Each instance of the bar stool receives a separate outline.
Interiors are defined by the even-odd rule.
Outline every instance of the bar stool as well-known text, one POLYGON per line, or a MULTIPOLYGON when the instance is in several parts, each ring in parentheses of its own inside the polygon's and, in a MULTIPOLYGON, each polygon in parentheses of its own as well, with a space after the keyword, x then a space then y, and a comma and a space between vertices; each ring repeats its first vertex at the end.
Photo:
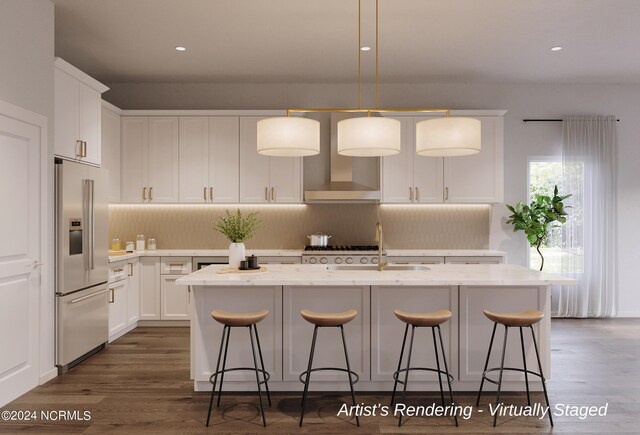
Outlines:
POLYGON ((216 371, 212 374, 209 380, 212 385, 212 389, 206 425, 208 428, 209 424, 218 375, 220 374, 221 376, 218 394, 217 406, 219 407, 224 377, 225 372, 249 370, 255 372, 258 392, 260 403, 260 408, 263 424, 266 428, 266 421, 263 406, 261 384, 265 385, 269 406, 271 406, 271 401, 267 382, 270 378, 270 374, 265 369, 256 324, 266 318, 269 312, 265 309, 260 311, 251 313, 232 313, 219 310, 212 311, 211 315, 215 320, 224 325, 216 367, 216 371), (249 329, 254 367, 226 368, 226 361, 229 342, 230 330, 235 327, 245 327, 249 329), (260 360, 261 368, 258 368, 255 349, 254 338, 254 333, 260 360), (223 348, 224 344, 224 353, 222 368, 220 371, 220 364, 223 348), (263 380, 260 380, 259 373, 262 373, 263 380))
MULTIPOLYGON (((504 371, 515 371, 524 373, 528 405, 531 405, 528 377, 529 374, 538 376, 541 380, 547 407, 549 407, 549 401, 546 388, 546 381, 544 377, 537 344, 533 328, 533 325, 542 320, 544 316, 543 312, 536 310, 532 310, 515 313, 496 313, 486 310, 482 311, 488 319, 494 322, 494 325, 484 369, 479 392, 475 406, 479 406, 480 398, 485 380, 497 385, 496 407, 500 401, 500 398, 503 374, 504 371), (519 327, 521 346, 524 369, 518 368, 504 367, 505 354, 507 341, 508 331, 510 327, 519 327), (490 357, 496 329, 498 324, 504 325, 505 329, 501 361, 500 367, 487 369, 490 357), (530 327, 538 365, 539 372, 534 372, 527 369, 523 332, 523 327, 530 327), (497 382, 487 377, 487 374, 494 371, 500 371, 499 378, 497 382)), ((553 427, 552 414, 550 410, 548 413, 551 426, 553 427)), ((493 426, 496 427, 497 417, 497 412, 494 416, 493 426)))
MULTIPOLYGON (((398 319, 406 323, 398 366, 397 370, 393 373, 394 385, 391 401, 391 407, 393 407, 398 383, 403 385, 402 401, 404 402, 406 395, 409 373, 411 371, 429 371, 438 373, 438 376, 442 406, 445 407, 444 393, 442 379, 441 375, 446 375, 451 403, 453 407, 454 401, 451 384, 453 377, 449 372, 442 340, 440 325, 446 322, 451 318, 452 314, 449 310, 444 310, 428 313, 410 313, 397 309, 393 311, 398 319), (414 335, 415 329, 421 327, 431 327, 437 368, 412 367, 410 366, 413 347, 414 335), (411 336, 406 366, 405 368, 401 369, 402 361, 407 337, 408 329, 411 324, 411 336), (436 329, 437 329, 444 367, 444 371, 441 370, 439 357, 438 346, 436 340, 436 329), (399 375, 404 372, 404 381, 399 381, 399 375)), ((398 426, 402 426, 402 414, 400 414, 398 426)), ((454 422, 457 427, 458 423, 457 417, 454 412, 454 422)))
MULTIPOLYGON (((301 312, 301 316, 310 323, 315 325, 307 370, 301 373, 299 377, 300 381, 304 383, 304 389, 301 407, 301 413, 299 425, 301 428, 303 421, 306 401, 311 373, 317 371, 324 371, 326 370, 347 372, 348 376, 353 405, 357 405, 353 386, 360 379, 357 373, 351 371, 344 332, 344 324, 348 323, 356 317, 357 311, 353 309, 338 313, 319 313, 304 309, 301 312), (346 368, 328 367, 312 368, 314 354, 318 329, 324 327, 335 327, 340 329, 342 340, 346 364, 346 368), (356 380, 351 380, 353 375, 356 380), (303 381, 303 375, 306 379, 303 381)), ((359 425, 359 419, 356 414, 356 421, 358 427, 359 425)))

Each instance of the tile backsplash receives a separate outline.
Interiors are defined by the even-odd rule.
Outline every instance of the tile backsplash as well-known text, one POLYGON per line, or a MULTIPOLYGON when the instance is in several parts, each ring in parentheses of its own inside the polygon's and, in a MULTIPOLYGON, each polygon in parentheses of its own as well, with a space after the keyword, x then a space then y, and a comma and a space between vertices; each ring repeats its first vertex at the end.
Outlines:
POLYGON ((489 229, 491 205, 407 205, 341 204, 271 205, 171 205, 149 204, 140 205, 112 204, 109 208, 109 229, 110 239, 117 237, 123 241, 134 240, 137 234, 155 238, 159 249, 225 249, 229 243, 224 236, 213 229, 212 223, 228 209, 233 212, 238 207, 244 212, 258 211, 262 223, 253 239, 246 242, 248 249, 299 249, 308 243, 307 235, 321 232, 331 235, 330 244, 335 245, 360 244, 374 244, 375 224, 379 218, 383 225, 385 247, 389 249, 487 249, 489 245, 489 229))

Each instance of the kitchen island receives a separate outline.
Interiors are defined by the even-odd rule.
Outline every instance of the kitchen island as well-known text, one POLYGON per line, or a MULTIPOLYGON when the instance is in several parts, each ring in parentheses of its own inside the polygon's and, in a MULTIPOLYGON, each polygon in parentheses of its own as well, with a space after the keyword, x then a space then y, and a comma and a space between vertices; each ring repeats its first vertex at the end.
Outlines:
MULTIPOLYGON (((215 309, 239 312, 257 311, 266 308, 271 313, 258 326, 266 368, 271 374, 270 388, 274 391, 295 391, 303 389, 298 377, 306 368, 313 329, 300 315, 300 309, 333 312, 356 308, 358 315, 345 329, 352 369, 360 374, 359 391, 389 391, 393 386, 392 374, 396 368, 405 325, 394 316, 394 308, 416 313, 449 309, 453 314, 451 320, 442 326, 443 339, 456 391, 476 391, 479 385, 493 324, 483 315, 483 308, 500 313, 536 309, 545 312, 545 318, 535 326, 545 376, 550 377, 550 286, 574 284, 573 280, 517 266, 498 264, 463 265, 438 264, 428 266, 392 265, 389 270, 376 271, 375 266, 301 265, 269 265, 264 273, 217 273, 226 266, 211 266, 178 279, 175 284, 191 286, 191 371, 195 391, 210 391, 209 377, 215 365, 223 326, 212 319, 210 313, 215 309)), ((340 366, 344 364, 338 330, 320 330, 314 366, 340 366)), ((234 329, 229 346, 228 366, 250 366, 251 358, 248 330, 234 329)), ((412 365, 435 366, 430 329, 422 328, 417 331, 412 365)), ((345 391, 349 388, 344 373, 319 372, 313 375, 313 390, 345 391)), ((233 372, 225 375, 225 389, 232 391, 254 391, 255 375, 251 372, 233 372)), ((409 390, 438 390, 437 377, 432 373, 413 373, 409 390)), ((523 365, 517 334, 512 333, 504 366, 517 367, 523 365)), ((520 373, 504 373, 503 390, 519 391, 525 387, 520 373)), ((536 365, 532 341, 526 336, 527 366, 536 365)), ((499 366, 499 352, 494 352, 489 366, 499 366)), ((503 328, 498 328, 495 336, 499 343, 503 338, 503 328)), ((532 382, 533 389, 540 389, 540 383, 532 382)))

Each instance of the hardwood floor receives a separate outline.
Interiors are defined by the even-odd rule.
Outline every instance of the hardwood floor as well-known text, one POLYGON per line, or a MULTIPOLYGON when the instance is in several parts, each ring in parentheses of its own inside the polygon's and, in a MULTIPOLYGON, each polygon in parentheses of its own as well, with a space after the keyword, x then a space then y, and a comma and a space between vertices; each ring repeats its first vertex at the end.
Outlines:
MULTIPOLYGON (((580 434, 597 433, 640 434, 640 319, 617 319, 613 320, 553 320, 552 325, 552 378, 548 383, 551 404, 608 406, 606 416, 594 416, 581 419, 576 416, 554 416, 555 427, 551 428, 547 420, 534 417, 499 417, 497 427, 493 428, 487 405, 481 407, 483 414, 474 409, 470 420, 460 419, 457 429, 447 417, 407 417, 401 429, 394 417, 360 417, 361 427, 356 427, 354 421, 335 416, 342 402, 348 403, 349 395, 312 393, 307 408, 304 427, 298 428, 300 393, 272 393, 273 407, 266 408, 267 428, 262 427, 255 394, 223 395, 221 407, 213 411, 211 428, 204 427, 209 395, 205 393, 194 393, 189 378, 189 341, 187 328, 139 328, 116 341, 106 349, 65 374, 17 399, 1 410, 35 412, 38 421, 0 421, 0 433, 202 433, 237 434, 264 433, 383 434, 406 433, 560 433, 580 434), (42 421, 40 411, 54 411, 49 415, 58 417, 58 421, 42 421), (90 420, 79 420, 85 411, 90 411, 90 420), (79 411, 75 415, 57 411, 79 411), (65 422, 64 415, 77 419, 65 422)), ((358 401, 367 405, 388 404, 389 394, 358 394, 358 401)), ((456 393, 456 401, 462 406, 474 404, 474 393, 456 393)), ((427 405, 438 398, 432 394, 411 397, 411 403, 427 405)), ((526 404, 525 394, 509 394, 504 396, 505 403, 526 404)), ((536 393, 533 400, 543 402, 541 394, 536 393)), ((487 404, 493 396, 486 394, 483 403, 487 404)))

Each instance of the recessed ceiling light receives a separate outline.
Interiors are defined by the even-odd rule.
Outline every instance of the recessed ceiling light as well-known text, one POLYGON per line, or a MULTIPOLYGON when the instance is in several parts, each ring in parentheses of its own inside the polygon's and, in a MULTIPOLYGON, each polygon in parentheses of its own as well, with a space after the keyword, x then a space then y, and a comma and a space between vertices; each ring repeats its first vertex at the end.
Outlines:
POLYGON ((555 46, 550 48, 551 51, 559 51, 563 49, 563 47, 561 46, 555 46))
POLYGON ((182 52, 186 51, 186 47, 180 46, 178 46, 176 47, 175 48, 176 51, 182 52))
POLYGON ((364 46, 360 48, 360 50, 366 52, 366 51, 370 51, 371 49, 372 48, 368 46, 364 46))

